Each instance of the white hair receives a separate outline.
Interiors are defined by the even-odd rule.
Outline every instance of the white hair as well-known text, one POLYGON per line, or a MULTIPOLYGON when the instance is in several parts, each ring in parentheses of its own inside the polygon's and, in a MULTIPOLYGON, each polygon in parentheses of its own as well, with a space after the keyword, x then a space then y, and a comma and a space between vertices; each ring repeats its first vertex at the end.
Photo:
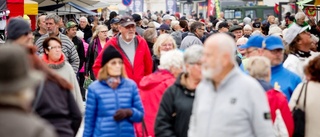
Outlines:
POLYGON ((160 69, 164 69, 171 70, 169 69, 173 67, 176 68, 183 68, 183 53, 180 51, 176 49, 172 49, 174 50, 171 50, 162 55, 161 54, 160 61, 160 65, 157 67, 160 69))
POLYGON ((76 36, 82 39, 84 38, 84 33, 82 31, 78 30, 76 33, 76 36))
POLYGON ((300 19, 304 17, 306 17, 304 13, 302 12, 298 12, 297 14, 296 12, 295 18, 296 20, 300 19))
POLYGON ((171 28, 173 28, 177 25, 179 25, 179 21, 173 20, 171 23, 171 28))
POLYGON ((223 33, 219 33, 212 35, 212 38, 215 38, 211 40, 214 41, 215 41, 216 45, 219 45, 219 49, 215 49, 220 51, 220 53, 229 53, 230 55, 230 61, 235 64, 236 64, 236 59, 235 61, 236 57, 235 53, 236 51, 236 45, 235 41, 230 35, 223 33))
POLYGON ((242 45, 246 43, 247 43, 248 39, 249 38, 243 37, 242 37, 238 39, 236 43, 238 45, 242 45))
POLYGON ((254 31, 253 32, 251 35, 253 36, 254 35, 263 35, 261 31, 260 30, 256 30, 254 31))
POLYGON ((245 25, 249 24, 250 26, 251 22, 251 18, 247 17, 246 16, 243 20, 244 25, 245 25))
POLYGON ((252 30, 252 27, 248 24, 246 24, 243 29, 244 30, 252 30))
POLYGON ((82 16, 83 17, 80 17, 79 21, 84 20, 82 21, 88 22, 88 19, 86 17, 82 16))
POLYGON ((271 61, 267 58, 263 56, 253 56, 255 57, 250 57, 247 63, 246 68, 251 76, 257 79, 262 80, 266 80, 264 79, 269 78, 269 75, 271 67, 271 61))
POLYGON ((314 42, 319 42, 319 38, 317 37, 313 34, 311 34, 311 37, 314 42))
POLYGON ((193 45, 189 47, 185 50, 183 57, 184 59, 184 63, 186 64, 190 64, 199 62, 203 54, 203 48, 204 50, 203 46, 199 45, 193 45))

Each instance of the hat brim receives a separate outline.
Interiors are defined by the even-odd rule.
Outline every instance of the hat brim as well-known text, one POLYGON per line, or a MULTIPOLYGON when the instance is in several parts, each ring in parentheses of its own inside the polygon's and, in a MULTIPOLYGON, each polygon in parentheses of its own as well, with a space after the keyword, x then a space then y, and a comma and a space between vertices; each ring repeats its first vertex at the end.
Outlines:
POLYGON ((34 71, 30 71, 28 75, 24 78, 22 78, 18 80, 8 83, 0 83, 0 92, 12 92, 10 93, 18 92, 26 88, 30 88, 35 87, 40 83, 40 81, 44 80, 44 76, 43 73, 39 72, 40 71, 36 71, 32 70, 34 71))
POLYGON ((130 21, 128 22, 122 23, 121 26, 125 26, 123 27, 130 25, 136 25, 136 23, 132 21, 130 21))
POLYGON ((274 45, 270 47, 265 47, 265 49, 270 50, 280 49, 284 49, 283 45, 277 44, 278 45, 274 45))
POLYGON ((242 49, 248 49, 250 47, 246 44, 240 46, 237 48, 242 49))

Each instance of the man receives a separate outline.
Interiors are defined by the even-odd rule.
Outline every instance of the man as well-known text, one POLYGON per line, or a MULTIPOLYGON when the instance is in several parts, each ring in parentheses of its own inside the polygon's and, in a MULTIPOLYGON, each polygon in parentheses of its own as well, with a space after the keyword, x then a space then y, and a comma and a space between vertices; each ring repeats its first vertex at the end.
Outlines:
POLYGON ((300 26, 303 27, 308 25, 307 21, 306 23, 305 21, 306 15, 302 12, 298 12, 297 14, 296 12, 295 19, 296 22, 295 23, 300 26))
POLYGON ((37 30, 34 31, 33 34, 35 38, 34 37, 34 42, 35 42, 43 35, 47 33, 46 29, 46 25, 45 21, 46 15, 42 15, 38 17, 37 22, 37 30))
MULTIPOLYGON (((66 24, 66 32, 65 32, 68 37, 73 43, 77 50, 79 57, 80 61, 79 70, 83 67, 85 60, 85 55, 84 46, 82 40, 78 37, 76 36, 77 30, 77 24, 71 21, 66 24)), ((83 87, 83 84, 85 80, 85 74, 83 73, 78 72, 79 81, 79 85, 81 90, 81 94, 84 101, 85 100, 85 95, 86 97, 85 90, 83 87)))
POLYGON ((107 32, 107 36, 110 38, 117 35, 119 32, 120 19, 118 18, 114 18, 110 21, 111 29, 107 32))
POLYGON ((220 24, 219 22, 218 29, 219 34, 220 33, 224 33, 229 32, 229 26, 227 22, 221 22, 220 24))
POLYGON ((66 26, 65 28, 64 22, 62 18, 60 18, 59 26, 59 30, 61 33, 65 33, 65 32, 66 26))
POLYGON ((254 35, 250 37, 249 37, 248 41, 243 45, 239 46, 240 49, 244 49, 245 51, 245 59, 242 60, 242 64, 240 65, 240 69, 245 72, 247 72, 246 67, 247 66, 248 58, 249 58, 253 56, 260 56, 261 54, 262 43, 264 39, 264 36, 260 35, 254 35))
MULTIPOLYGON (((123 58, 125 69, 128 77, 133 80, 138 84, 142 78, 143 77, 151 73, 152 73, 152 60, 148 46, 145 40, 140 36, 135 34, 136 30, 135 23, 132 17, 130 16, 123 16, 120 21, 120 25, 119 27, 120 33, 117 37, 113 37, 106 43, 107 47, 106 45, 103 50, 104 50, 110 45, 114 46, 121 54, 123 58)), ((102 54, 100 54, 104 52, 100 52, 93 66, 94 75, 97 77, 98 76, 98 72, 102 66, 101 67, 102 58, 102 54)))
MULTIPOLYGON (((257 36, 251 36, 247 44, 241 47, 242 48, 247 50, 246 57, 259 56, 264 56, 268 58, 271 62, 271 79, 270 83, 275 89, 283 92, 286 96, 288 100, 289 101, 292 94, 297 85, 301 82, 301 80, 298 75, 295 74, 287 69, 283 67, 282 63, 283 61, 283 57, 284 47, 281 38, 278 36, 270 36, 264 39, 260 48, 259 46, 261 45, 256 44, 249 44, 255 42, 250 42, 251 39, 252 41, 252 37, 256 37, 257 36)), ((257 40, 259 38, 256 38, 256 42, 254 43, 259 43, 257 42, 261 40, 257 40)))
POLYGON ((170 15, 167 14, 163 16, 163 24, 165 24, 169 26, 171 25, 171 22, 172 20, 170 15))
POLYGON ((136 32, 141 36, 143 36, 143 34, 145 30, 141 28, 143 27, 141 27, 142 25, 142 19, 140 15, 138 14, 133 14, 132 17, 133 18, 135 23, 136 23, 136 32))
POLYGON ((159 26, 161 27, 158 28, 159 32, 159 35, 168 33, 169 34, 170 34, 170 30, 171 30, 169 26, 167 24, 163 24, 159 26))
POLYGON ((92 27, 89 25, 88 20, 86 17, 82 16, 81 18, 80 16, 79 22, 80 20, 80 25, 78 26, 78 30, 81 30, 84 34, 84 39, 87 43, 91 43, 88 41, 90 41, 90 37, 91 38, 93 33, 92 32, 92 27))
POLYGON ((154 24, 155 28, 159 28, 160 26, 160 24, 156 21, 158 20, 158 16, 154 14, 151 16, 152 21, 150 21, 154 24))
POLYGON ((181 44, 180 49, 183 50, 184 50, 192 45, 203 45, 202 41, 201 40, 201 39, 204 35, 205 29, 205 25, 203 23, 199 22, 193 22, 195 23, 191 24, 190 31, 186 37, 181 41, 181 44))
POLYGON ((189 126, 188 137, 272 137, 274 134, 272 123, 270 116, 270 111, 267 99, 263 89, 256 80, 242 73, 236 65, 235 55, 234 53, 236 46, 234 40, 228 35, 224 33, 218 33, 209 37, 204 44, 204 53, 202 59, 202 74, 204 78, 197 87, 192 113, 189 126))
POLYGON ((28 46, 33 45, 33 34, 29 23, 22 18, 18 17, 16 17, 10 19, 7 27, 7 43, 11 43, 17 44, 23 46, 28 46))
POLYGON ((65 35, 59 32, 59 26, 60 18, 58 15, 54 14, 49 14, 51 15, 47 15, 45 19, 47 28, 47 34, 46 34, 42 36, 37 40, 36 45, 38 49, 38 54, 42 54, 44 52, 43 49, 42 45, 44 40, 49 37, 53 37, 51 36, 57 37, 61 40, 62 44, 62 50, 64 54, 67 59, 67 61, 71 64, 73 68, 75 73, 77 73, 79 69, 79 64, 80 62, 78 54, 76 48, 70 39, 65 35))
POLYGON ((238 25, 236 25, 232 26, 229 30, 231 32, 235 35, 235 39, 236 41, 243 36, 243 34, 242 27, 238 25))

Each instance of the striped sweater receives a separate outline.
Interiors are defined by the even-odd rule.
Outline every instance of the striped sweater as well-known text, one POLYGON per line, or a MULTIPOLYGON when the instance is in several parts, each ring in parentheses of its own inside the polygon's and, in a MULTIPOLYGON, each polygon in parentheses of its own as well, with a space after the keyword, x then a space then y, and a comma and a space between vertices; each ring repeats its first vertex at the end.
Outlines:
MULTIPOLYGON (((71 40, 65 35, 61 33, 58 34, 60 35, 56 36, 61 40, 62 44, 62 50, 65 56, 66 58, 67 56, 67 61, 72 65, 73 69, 75 72, 76 73, 78 72, 79 68, 80 61, 76 48, 71 40)), ((48 35, 50 34, 44 34, 46 35, 42 35, 36 42, 36 45, 38 49, 38 53, 39 55, 43 53, 44 52, 43 47, 43 41, 50 36, 48 35)))

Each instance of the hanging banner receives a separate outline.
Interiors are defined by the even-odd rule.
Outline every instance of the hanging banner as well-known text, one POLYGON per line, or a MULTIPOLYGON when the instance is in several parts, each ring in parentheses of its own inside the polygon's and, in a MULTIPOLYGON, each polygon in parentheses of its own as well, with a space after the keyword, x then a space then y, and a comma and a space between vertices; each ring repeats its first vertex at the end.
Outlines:
POLYGON ((143 12, 143 10, 144 0, 134 0, 133 3, 134 1, 133 5, 134 5, 133 9, 134 8, 133 12, 136 12, 134 13, 139 12, 143 12))
POLYGON ((215 15, 215 0, 208 0, 208 10, 206 11, 208 11, 207 15, 210 16, 211 15, 215 15))
POLYGON ((215 3, 216 15, 217 18, 220 18, 220 1, 219 0, 215 0, 215 3))
POLYGON ((176 6, 177 8, 176 2, 177 4, 176 0, 166 0, 166 11, 167 11, 171 12, 169 13, 172 14, 176 13, 176 6))

